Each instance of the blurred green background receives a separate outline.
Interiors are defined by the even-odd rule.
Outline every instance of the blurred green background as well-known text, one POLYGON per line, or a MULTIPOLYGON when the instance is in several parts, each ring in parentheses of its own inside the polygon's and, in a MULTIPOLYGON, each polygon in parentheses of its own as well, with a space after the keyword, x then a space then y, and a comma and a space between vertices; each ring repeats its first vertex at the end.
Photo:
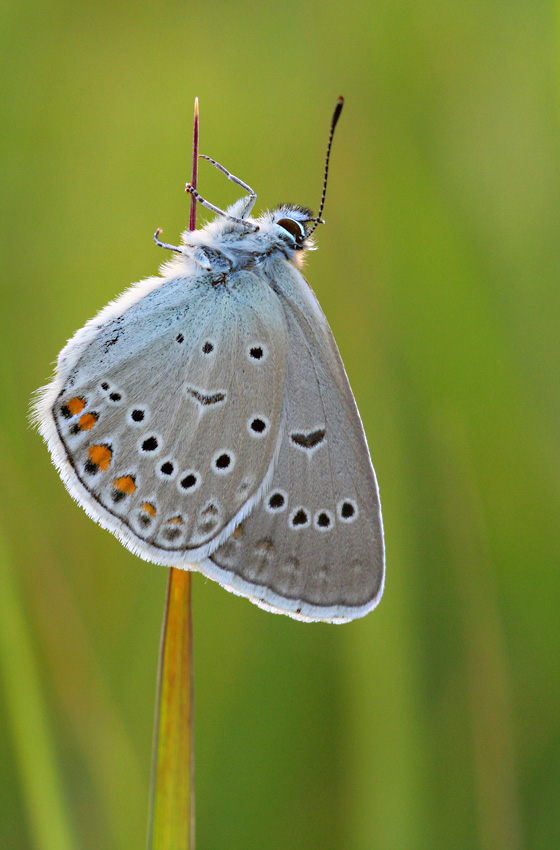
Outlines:
MULTIPOLYGON (((325 219, 305 272, 329 318, 358 401, 381 487, 387 546, 386 592, 378 611, 348 626, 309 625, 270 615, 194 576, 197 849, 286 848, 365 850, 392 848, 548 848, 560 845, 560 624, 559 447, 560 169, 558 21, 555 5, 528 0, 402 0, 263 3, 4 1, 1 9, 3 328, 0 338, 2 471, 0 493, 0 844, 10 850, 129 850, 145 843, 156 667, 167 570, 137 560, 71 502, 27 416, 30 394, 48 379, 55 356, 69 336, 129 283, 154 273, 164 257, 151 238, 157 225, 172 243, 187 223, 193 98, 201 99, 201 151, 218 159, 258 190, 257 210, 284 200, 318 207, 329 120, 338 94, 347 97, 334 148, 325 219)), ((201 166, 200 191, 222 207, 239 193, 212 168, 201 166)))

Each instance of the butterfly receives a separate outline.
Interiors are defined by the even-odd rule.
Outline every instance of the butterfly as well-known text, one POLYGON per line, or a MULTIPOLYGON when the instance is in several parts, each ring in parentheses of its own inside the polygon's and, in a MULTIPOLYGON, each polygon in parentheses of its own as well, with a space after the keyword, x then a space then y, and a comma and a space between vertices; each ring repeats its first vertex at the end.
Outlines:
POLYGON ((75 334, 60 353, 53 380, 39 392, 33 414, 67 490, 94 520, 114 534, 133 553, 153 563, 198 571, 263 608, 302 620, 342 623, 364 615, 378 604, 384 585, 384 545, 379 493, 361 421, 333 335, 315 296, 299 269, 303 256, 313 247, 312 234, 322 218, 332 138, 344 101, 340 97, 331 124, 319 215, 297 205, 282 205, 255 218, 250 216, 257 196, 250 187, 212 159, 204 157, 247 193, 224 212, 207 201, 188 183, 187 190, 217 217, 199 230, 185 232, 179 247, 155 241, 173 252, 160 277, 151 277, 130 287, 75 334))

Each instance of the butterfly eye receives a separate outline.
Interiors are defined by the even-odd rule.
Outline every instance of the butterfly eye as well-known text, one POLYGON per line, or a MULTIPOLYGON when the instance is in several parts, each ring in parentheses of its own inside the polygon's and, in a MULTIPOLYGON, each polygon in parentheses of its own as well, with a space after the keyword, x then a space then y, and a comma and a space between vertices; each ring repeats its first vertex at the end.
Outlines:
POLYGON ((296 243, 296 247, 300 248, 303 247, 303 243, 305 238, 305 230, 303 225, 301 222, 288 218, 284 218, 277 221, 277 224, 293 236, 296 243))

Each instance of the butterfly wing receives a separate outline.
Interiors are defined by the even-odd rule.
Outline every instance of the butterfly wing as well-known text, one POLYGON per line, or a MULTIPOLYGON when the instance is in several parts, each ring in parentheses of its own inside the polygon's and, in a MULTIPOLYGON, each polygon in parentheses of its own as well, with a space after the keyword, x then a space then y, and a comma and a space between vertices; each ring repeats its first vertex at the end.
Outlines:
POLYGON ((36 406, 36 418, 68 490, 94 519, 113 532, 132 552, 157 563, 176 566, 199 561, 226 539, 266 488, 271 474, 282 420, 286 359, 287 328, 280 300, 260 275, 244 271, 214 278, 210 275, 149 279, 127 291, 76 334, 61 353, 55 378, 42 394, 36 406))
POLYGON ((231 590, 268 609, 285 613, 300 619, 342 622, 364 615, 376 605, 382 595, 384 576, 384 551, 381 513, 377 485, 360 419, 333 335, 312 291, 300 273, 285 262, 276 262, 270 276, 284 309, 289 335, 284 413, 278 457, 268 492, 230 536, 202 565, 202 570, 231 590))

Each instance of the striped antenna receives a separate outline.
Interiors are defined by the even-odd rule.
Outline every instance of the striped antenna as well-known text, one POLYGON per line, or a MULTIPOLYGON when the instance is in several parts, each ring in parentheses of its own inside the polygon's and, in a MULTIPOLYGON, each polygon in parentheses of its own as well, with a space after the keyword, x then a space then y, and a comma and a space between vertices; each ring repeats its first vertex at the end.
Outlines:
POLYGON ((324 180, 320 207, 317 216, 314 220, 314 224, 306 237, 307 239, 314 231, 319 223, 323 223, 321 217, 324 207, 326 195, 327 182, 330 156, 334 132, 342 110, 344 102, 344 98, 339 96, 331 122, 325 165, 324 180))

